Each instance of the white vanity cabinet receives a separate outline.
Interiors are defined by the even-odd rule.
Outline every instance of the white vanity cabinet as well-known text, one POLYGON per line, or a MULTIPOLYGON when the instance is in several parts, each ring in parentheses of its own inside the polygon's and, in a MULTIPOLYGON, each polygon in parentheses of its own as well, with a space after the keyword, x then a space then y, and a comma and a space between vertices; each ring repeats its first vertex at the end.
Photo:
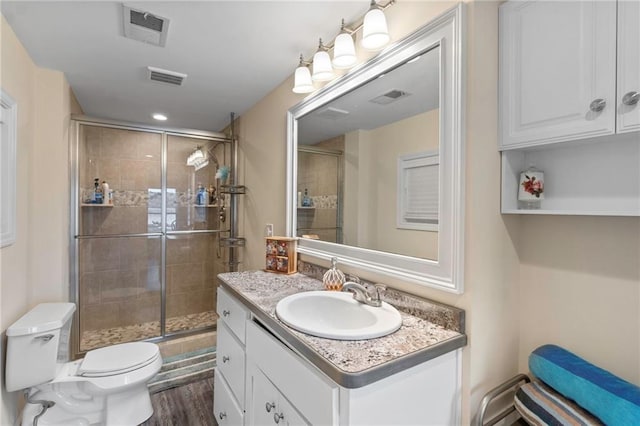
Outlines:
POLYGON ((248 323, 247 328, 247 425, 275 425, 280 423, 302 425, 406 425, 427 424, 450 425, 459 424, 460 365, 460 350, 453 351, 365 386, 351 389, 340 386, 327 377, 310 363, 281 342, 265 328, 255 323, 248 323))
POLYGON ((246 324, 250 314, 246 308, 222 288, 218 288, 217 311, 219 317, 217 335, 217 364, 215 376, 214 397, 214 413, 219 425, 231 425, 235 426, 244 424, 245 400, 246 361, 245 356, 245 340, 246 324))
POLYGON ((611 0, 553 1, 531 0, 527 1, 509 1, 500 6, 500 134, 499 148, 502 152, 502 213, 636 216, 640 215, 640 177, 638 170, 640 155, 640 2, 611 0), (545 173, 545 193, 540 209, 530 210, 519 208, 517 200, 520 173, 532 166, 545 173))
POLYGON ((430 360, 406 368, 398 367, 393 374, 357 388, 348 388, 340 385, 317 367, 313 360, 301 355, 269 327, 281 327, 270 319, 265 322, 262 316, 248 311, 223 288, 219 287, 219 308, 218 363, 214 393, 214 411, 219 424, 236 425, 350 425, 408 425, 425 424, 452 425, 460 423, 461 349, 453 350, 430 360), (238 365, 224 363, 222 359, 227 354, 233 364, 237 343, 242 343, 245 353, 243 373, 245 381, 241 389, 236 389, 235 381, 238 365), (226 330, 235 313, 244 310, 244 327, 243 340, 219 332, 226 330), (230 313, 225 316, 225 303, 230 313))

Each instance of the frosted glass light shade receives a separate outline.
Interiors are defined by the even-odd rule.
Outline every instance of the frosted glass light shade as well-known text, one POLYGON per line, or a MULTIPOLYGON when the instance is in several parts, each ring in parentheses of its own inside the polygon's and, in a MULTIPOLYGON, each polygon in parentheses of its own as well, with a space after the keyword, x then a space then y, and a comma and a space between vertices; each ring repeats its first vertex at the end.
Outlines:
POLYGON ((383 11, 377 8, 371 8, 364 17, 363 30, 363 34, 361 42, 361 46, 365 49, 370 50, 377 50, 382 48, 389 42, 390 38, 387 27, 386 18, 383 11))
POLYGON ((329 55, 326 51, 320 50, 315 53, 313 60, 313 67, 312 80, 317 81, 328 81, 334 78, 334 74, 329 55))
POLYGON ((310 71, 307 66, 302 65, 295 69, 294 80, 294 86, 292 90, 295 93, 311 93, 314 89, 310 71))
POLYGON ((343 32, 336 37, 334 44, 333 67, 340 69, 344 69, 352 67, 356 62, 357 59, 353 39, 351 35, 345 32, 343 32))

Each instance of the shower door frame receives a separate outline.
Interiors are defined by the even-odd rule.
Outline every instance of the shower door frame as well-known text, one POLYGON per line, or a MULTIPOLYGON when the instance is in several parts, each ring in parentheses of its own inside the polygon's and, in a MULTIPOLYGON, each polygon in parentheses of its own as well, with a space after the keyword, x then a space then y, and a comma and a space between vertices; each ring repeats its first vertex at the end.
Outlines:
MULTIPOLYGON (((72 115, 70 123, 70 158, 69 165, 71 194, 70 195, 70 259, 70 282, 69 295, 70 301, 76 304, 71 335, 73 359, 83 356, 88 351, 81 351, 80 338, 79 249, 79 241, 83 239, 100 238, 142 238, 157 237, 161 239, 161 252, 160 291, 161 295, 160 308, 160 336, 147 339, 145 341, 159 342, 215 330, 216 325, 190 330, 183 330, 166 333, 166 304, 167 300, 166 287, 166 274, 167 238, 172 235, 232 234, 237 226, 235 214, 229 214, 229 229, 167 231, 167 162, 168 140, 170 136, 185 137, 229 144, 229 162, 235 170, 237 154, 232 150, 237 149, 233 138, 222 133, 185 129, 161 127, 81 116, 72 115), (79 197, 80 184, 79 177, 80 164, 79 159, 80 128, 84 125, 161 134, 161 232, 153 232, 129 234, 81 235, 79 227, 79 214, 81 201, 79 197)), ((232 263, 236 254, 234 248, 229 248, 229 266, 233 267, 232 263)))

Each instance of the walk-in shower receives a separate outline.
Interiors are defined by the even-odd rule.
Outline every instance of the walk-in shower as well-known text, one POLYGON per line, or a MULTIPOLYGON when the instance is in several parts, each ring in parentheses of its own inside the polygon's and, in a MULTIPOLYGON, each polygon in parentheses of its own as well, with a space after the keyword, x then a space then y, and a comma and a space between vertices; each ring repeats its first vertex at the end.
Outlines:
POLYGON ((220 244, 234 235, 232 198, 224 189, 233 158, 234 140, 224 134, 167 130, 84 118, 72 120, 72 256, 72 300, 78 304, 76 354, 102 346, 144 339, 162 339, 215 329, 216 275, 233 267, 235 253, 220 244), (106 183, 103 203, 96 199, 96 181, 99 189, 106 183), (195 151, 209 161, 193 161, 195 151))

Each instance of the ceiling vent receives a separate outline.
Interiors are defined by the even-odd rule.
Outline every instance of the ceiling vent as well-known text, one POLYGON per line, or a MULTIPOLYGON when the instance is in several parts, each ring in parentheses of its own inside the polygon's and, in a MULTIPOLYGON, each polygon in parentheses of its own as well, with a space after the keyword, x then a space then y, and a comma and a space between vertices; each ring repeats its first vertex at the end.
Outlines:
POLYGON ((145 11, 136 9, 123 5, 123 11, 124 33, 125 37, 146 43, 164 47, 166 42, 167 35, 169 24, 169 19, 161 17, 145 11))
POLYGON ((187 74, 180 73, 176 72, 148 66, 148 76, 150 80, 173 85, 181 86, 187 76, 187 74))
POLYGON ((349 115, 349 112, 347 111, 332 107, 327 107, 327 108, 317 113, 317 117, 332 120, 336 120, 344 118, 349 115))
POLYGON ((386 105, 408 96, 412 94, 400 90, 394 89, 384 94, 370 100, 370 102, 382 105, 386 105))

